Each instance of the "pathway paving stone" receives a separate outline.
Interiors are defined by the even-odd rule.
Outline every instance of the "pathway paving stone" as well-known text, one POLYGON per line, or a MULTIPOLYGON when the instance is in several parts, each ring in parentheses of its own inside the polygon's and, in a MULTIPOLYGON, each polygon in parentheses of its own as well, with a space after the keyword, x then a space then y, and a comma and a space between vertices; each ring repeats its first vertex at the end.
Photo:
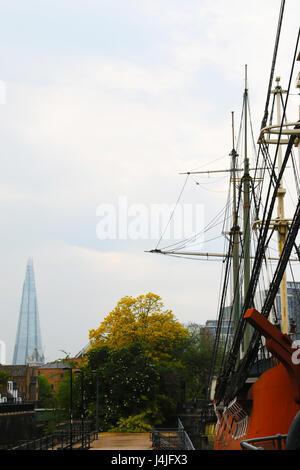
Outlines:
POLYGON ((98 433, 98 439, 92 442, 91 445, 90 450, 153 450, 152 445, 151 437, 149 433, 133 433, 129 434, 121 433, 98 433))

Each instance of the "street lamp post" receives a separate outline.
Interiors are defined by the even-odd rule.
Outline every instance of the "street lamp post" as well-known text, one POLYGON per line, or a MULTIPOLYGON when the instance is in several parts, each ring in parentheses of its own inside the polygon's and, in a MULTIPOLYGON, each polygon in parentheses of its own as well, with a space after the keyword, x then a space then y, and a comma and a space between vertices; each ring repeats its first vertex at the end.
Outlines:
POLYGON ((72 399, 73 401, 72 394, 72 390, 73 386, 72 385, 72 367, 64 367, 64 370, 69 370, 70 372, 70 393, 69 412, 69 428, 70 446, 70 450, 72 450, 72 434, 73 428, 72 430, 73 424, 73 414, 72 399))
POLYGON ((91 370, 93 371, 91 372, 96 374, 96 431, 98 434, 99 430, 99 372, 96 370, 91 370))
POLYGON ((84 391, 83 382, 83 378, 84 374, 83 370, 81 370, 79 369, 74 372, 82 374, 81 375, 81 432, 82 450, 84 447, 84 396, 83 389, 84 391))

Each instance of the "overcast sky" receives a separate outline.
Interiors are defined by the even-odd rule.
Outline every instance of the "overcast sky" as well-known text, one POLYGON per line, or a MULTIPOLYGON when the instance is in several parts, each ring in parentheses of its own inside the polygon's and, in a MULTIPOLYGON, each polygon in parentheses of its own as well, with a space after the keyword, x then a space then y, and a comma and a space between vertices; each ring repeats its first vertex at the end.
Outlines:
MULTIPOLYGON (((158 238, 101 240, 96 234, 100 208, 106 203, 119 210, 120 198, 128 204, 148 209, 155 204, 175 204, 186 178, 178 173, 202 167, 216 169, 228 166, 231 144, 231 111, 235 111, 237 123, 241 111, 245 63, 248 67, 249 90, 255 136, 259 128, 263 114, 280 5, 280 0, 206 0, 26 0, 0 0, 0 75, 1 85, 0 130, 1 165, 0 178, 1 239, 0 248, 1 308, 0 339, 7 345, 7 364, 12 361, 25 269, 28 257, 33 257, 43 346, 47 361, 63 357, 61 349, 73 355, 87 344, 89 329, 96 328, 122 296, 144 294, 150 291, 157 293, 180 321, 201 323, 216 318, 221 270, 218 262, 183 260, 144 253, 157 245, 158 238)), ((206 226, 226 201, 226 181, 219 176, 210 184, 196 185, 192 179, 188 181, 180 202, 201 205, 206 226)), ((282 77, 283 87, 287 82, 299 24, 299 0, 287 0, 276 73, 282 77)), ((203 243, 203 251, 216 250, 217 245, 203 243)))

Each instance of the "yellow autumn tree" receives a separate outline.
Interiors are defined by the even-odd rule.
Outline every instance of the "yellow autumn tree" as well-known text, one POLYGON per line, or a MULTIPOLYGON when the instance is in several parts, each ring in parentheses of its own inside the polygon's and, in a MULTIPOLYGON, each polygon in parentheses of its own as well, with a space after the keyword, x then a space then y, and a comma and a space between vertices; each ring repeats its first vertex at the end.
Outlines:
POLYGON ((114 349, 118 349, 133 343, 137 342, 143 345, 147 354, 156 359, 175 359, 189 335, 188 330, 183 327, 176 319, 171 310, 165 310, 161 297, 150 292, 145 295, 141 295, 136 298, 128 296, 122 298, 112 312, 108 314, 100 325, 98 329, 92 329, 89 333, 91 348, 102 346, 107 346, 114 349))

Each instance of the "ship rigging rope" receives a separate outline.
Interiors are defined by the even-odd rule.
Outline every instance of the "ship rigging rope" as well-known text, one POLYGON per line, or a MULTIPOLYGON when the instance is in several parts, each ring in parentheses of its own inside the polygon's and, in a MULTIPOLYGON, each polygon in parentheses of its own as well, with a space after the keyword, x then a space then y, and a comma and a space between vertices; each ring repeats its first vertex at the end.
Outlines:
MULTIPOLYGON (((244 333, 246 325, 243 317, 248 308, 253 305, 254 297, 265 252, 265 244, 280 182, 286 167, 287 161, 290 155, 296 136, 292 135, 289 140, 289 142, 279 175, 276 182, 270 204, 268 204, 271 194, 271 189, 274 183, 271 178, 267 194, 267 201, 263 217, 263 225, 258 241, 258 246, 255 258, 248 290, 245 298, 241 316, 229 355, 225 365, 222 370, 220 376, 219 385, 216 389, 215 397, 217 402, 221 400, 221 397, 225 395, 226 402, 234 397, 238 386, 236 381, 237 373, 233 381, 233 376, 240 346, 244 333)), ((255 331, 245 356, 239 366, 239 377, 244 379, 258 351, 258 336, 255 331)), ((272 171, 274 171, 284 122, 294 68, 298 50, 300 30, 299 28, 289 80, 287 95, 285 102, 282 120, 279 133, 275 156, 272 167, 272 171)), ((278 37, 276 40, 275 50, 278 46, 278 37)), ((241 380, 239 385, 243 385, 243 380, 241 380)), ((283 21, 280 14, 280 22, 283 21)), ((273 76, 273 70, 270 75, 273 76)))
MULTIPOLYGON (((300 193, 300 180, 298 171, 295 162, 295 158, 293 150, 291 153, 291 158, 296 188, 297 192, 298 197, 300 193)), ((268 170, 271 170, 272 165, 271 160, 268 149, 268 145, 262 142, 261 149, 262 153, 268 170)), ((274 186, 276 184, 277 178, 276 174, 274 170, 269 171, 272 182, 274 186)), ((273 107, 274 109, 275 92, 273 95, 273 101, 270 120, 270 126, 272 125, 273 107)), ((284 108, 284 103, 282 93, 280 93, 280 98, 283 110, 284 108)), ((289 123, 285 115, 286 126, 289 123)), ((261 204, 262 193, 262 191, 259 198, 261 204)), ((288 192, 289 190, 289 185, 286 185, 288 192)), ((289 92, 289 96, 291 95, 289 92)))
POLYGON ((266 124, 268 117, 268 113, 269 103, 271 92, 273 80, 276 61, 278 49, 281 30, 283 18, 284 9, 285 5, 285 0, 282 0, 280 10, 277 30, 274 49, 270 75, 267 96, 264 114, 261 126, 261 130, 262 129, 266 126, 266 124))
MULTIPOLYGON (((225 344, 223 344, 223 356, 220 364, 219 365, 219 370, 222 370, 228 349, 228 345, 233 312, 233 306, 238 295, 241 300, 243 298, 242 289, 243 279, 244 275, 243 266, 244 249, 241 234, 240 235, 240 240, 241 252, 239 258, 239 263, 237 267, 237 276, 240 282, 237 281, 235 286, 231 290, 233 293, 233 299, 231 299, 230 316, 227 327, 227 333, 225 336, 225 344)), ((251 127, 252 144, 256 161, 257 162, 255 172, 257 172, 258 164, 257 160, 258 156, 256 151, 254 137, 248 90, 248 89, 244 92, 243 101, 242 113, 241 113, 237 148, 242 147, 241 138, 245 112, 248 113, 251 127)), ((220 342, 220 335, 223 319, 223 313, 225 306, 225 297, 223 302, 218 309, 219 313, 219 322, 216 334, 216 339, 211 370, 210 371, 210 388, 212 383, 212 378, 216 373, 215 369, 216 357, 218 354, 218 349, 220 342)), ((238 201, 235 209, 237 214, 238 218, 242 218, 239 214, 242 205, 241 202, 241 197, 243 190, 242 182, 237 185, 238 195, 238 201)), ((255 214, 258 214, 258 209, 259 209, 255 195, 254 179, 250 177, 251 197, 254 201, 255 209, 255 214)), ((228 281, 225 275, 223 283, 223 293, 228 287, 228 281)), ((245 222, 246 230, 250 223, 250 213, 245 222)), ((253 220, 258 219, 255 216, 253 220)), ((238 224, 236 220, 236 229, 238 224)))
POLYGON ((185 181, 179 195, 175 205, 171 214, 168 222, 166 226, 164 231, 162 233, 160 238, 157 243, 156 248, 157 249, 159 244, 161 241, 172 219, 174 215, 176 209, 178 205, 181 198, 183 192, 187 183, 189 176, 189 172, 186 177, 185 181))
MULTIPOLYGON (((300 222, 300 197, 297 206, 291 226, 278 264, 271 284, 266 297, 263 307, 260 314, 267 318, 274 303, 282 277, 283 273, 286 269, 295 239, 298 233, 300 222)), ((257 354, 259 347, 259 343, 261 336, 258 331, 254 331, 247 351, 243 359, 239 365, 237 372, 231 380, 230 386, 227 392, 227 401, 232 399, 232 395, 235 395, 244 383, 246 379, 249 370, 257 354)), ((295 138, 291 137, 292 142, 294 142, 295 138)))
MULTIPOLYGON (((272 249, 269 245, 272 239, 275 229, 275 225, 271 231, 265 247, 264 262, 268 278, 267 289, 264 276, 264 272, 262 269, 261 273, 262 279, 259 280, 260 288, 259 286, 258 294, 260 302, 260 306, 264 305, 263 304, 262 296, 262 292, 266 292, 266 290, 269 289, 270 281, 269 270, 270 268, 272 272, 272 264, 269 260, 269 254, 266 253, 272 249)), ((256 205, 253 211, 252 220, 257 220, 257 216, 258 212, 256 205)), ((276 322, 278 321, 278 316, 276 310, 275 303, 273 306, 273 315, 276 322)), ((258 235, 256 230, 254 230, 254 237, 258 240, 258 235)), ((261 206, 264 211, 264 206, 261 201, 261 206)), ((253 190, 253 195, 255 199, 255 194, 253 190)), ((276 252, 278 251, 276 248, 276 252)))
POLYGON ((291 227, 288 233, 286 241, 278 264, 266 299, 261 313, 263 316, 267 317, 278 290, 282 277, 284 271, 289 261, 290 254, 294 244, 295 239, 298 233, 299 226, 300 220, 300 200, 299 198, 296 211, 292 222, 291 227))
POLYGON ((207 398, 209 398, 210 390, 215 369, 218 352, 219 345, 220 341, 220 336, 221 328, 223 321, 225 303, 227 290, 229 279, 230 268, 232 257, 231 257, 233 245, 233 234, 231 234, 230 239, 228 250, 228 255, 226 259, 225 271, 224 276, 223 286, 219 308, 218 320, 215 338, 212 357, 209 380, 210 388, 209 386, 208 394, 207 398))
MULTIPOLYGON (((250 366, 251 366, 257 354, 259 344, 258 343, 260 336, 257 331, 254 332, 247 351, 238 368, 239 371, 234 380, 232 375, 234 371, 240 345, 245 329, 246 323, 243 317, 245 313, 253 304, 254 295, 264 254, 264 243, 266 239, 267 231, 271 218, 280 181, 296 137, 295 135, 290 137, 289 143, 275 189, 264 229, 259 238, 257 255, 255 258, 250 282, 246 296, 235 338, 234 338, 232 347, 229 353, 227 362, 222 372, 224 387, 231 376, 229 389, 226 394, 226 401, 230 400, 237 391, 237 387, 243 384, 250 366)), ((268 315, 272 306, 280 284, 282 273, 286 266, 298 231, 300 219, 300 198, 299 200, 297 210, 292 224, 287 236, 287 239, 279 262, 277 268, 261 313, 266 316, 268 315)), ((217 397, 220 398, 220 389, 217 397)))
MULTIPOLYGON (((219 351, 221 335, 221 330, 223 325, 226 297, 228 289, 228 284, 230 280, 230 275, 233 257, 233 244, 234 230, 238 228, 238 220, 236 220, 236 226, 232 227, 229 233, 230 237, 229 240, 227 256, 225 268, 223 276, 222 290, 220 297, 218 320, 216 331, 210 371, 208 392, 207 398, 209 399, 213 376, 215 375, 216 362, 217 362, 219 351)), ((223 355, 222 355, 220 368, 222 368, 224 363, 228 343, 231 321, 232 323, 233 307, 237 296, 239 295, 238 283, 237 281, 233 288, 233 298, 231 302, 230 315, 228 322, 226 338, 223 347, 223 355)), ((242 185, 239 185, 238 190, 239 190, 237 203, 235 210, 238 215, 241 204, 242 185)), ((237 269, 238 274, 237 276, 239 279, 242 265, 241 264, 241 255, 237 269)), ((228 200, 230 195, 230 187, 229 189, 228 200)))
MULTIPOLYGON (((286 151, 285 157, 279 175, 276 179, 276 183, 274 185, 274 180, 271 179, 268 190, 267 198, 267 202, 265 206, 264 214, 262 220, 264 227, 259 238, 259 247, 258 251, 260 258, 256 257, 255 262, 258 272, 262 254, 260 251, 265 245, 266 240, 270 222, 277 195, 278 188, 286 167, 287 161, 290 155, 295 137, 291 136, 288 147, 286 151), (270 205, 268 209, 268 202, 270 198, 272 185, 274 187, 273 194, 270 205), (269 213, 267 215, 267 208, 269 213)), ((283 116, 279 134, 275 157, 273 162, 272 169, 274 169, 276 163, 279 144, 281 137, 282 128, 285 117, 286 110, 288 98, 288 93, 285 103, 283 116)), ((299 37, 300 31, 299 31, 295 50, 294 59, 290 75, 289 85, 288 90, 290 89, 291 82, 293 74, 295 60, 296 58, 296 53, 298 49, 299 37)), ((252 269, 255 270, 255 267, 252 269)))
MULTIPOLYGON (((296 164, 295 163, 295 158, 293 150, 291 153, 293 169, 295 181, 296 188, 297 190, 297 194, 299 198, 300 190, 300 184, 299 175, 296 164)), ((282 92, 280 95, 282 107, 284 106, 282 92)), ((275 98, 275 93, 274 96, 275 98)))
MULTIPOLYGON (((237 268, 237 279, 236 284, 232 287, 233 297, 230 302, 230 318, 227 317, 228 322, 227 327, 227 333, 225 336, 225 342, 223 345, 223 354, 219 366, 219 370, 222 370, 226 357, 227 352, 231 326, 232 324, 233 308, 238 296, 240 299, 243 297, 242 290, 243 279, 244 275, 243 266, 244 249, 241 234, 239 235, 240 241, 239 243, 242 249, 239 255, 239 262, 237 268)), ((214 347, 213 358, 210 373, 209 389, 211 388, 213 375, 216 375, 215 366, 216 368, 216 360, 218 356, 218 350, 220 343, 220 335, 222 327, 223 319, 223 314, 225 307, 225 303, 226 297, 222 296, 222 302, 218 310, 219 312, 219 316, 218 327, 216 333, 216 339, 214 347)), ((242 147, 241 138, 245 112, 249 114, 251 129, 252 143, 254 150, 253 154, 255 155, 257 162, 257 154, 255 146, 252 122, 249 100, 248 89, 246 89, 243 98, 243 105, 240 120, 237 148, 242 147)), ((238 201, 234 210, 236 213, 238 218, 242 218, 239 214, 242 205, 241 202, 241 196, 243 191, 243 187, 242 183, 238 183, 237 187, 238 193, 238 201)), ((227 270, 225 272, 225 276, 224 278, 222 292, 226 292, 228 288, 227 270)), ((250 178, 250 184, 252 191, 252 198, 254 198, 255 206, 256 208, 256 203, 254 183, 252 178, 250 178)), ((246 221, 245 220, 246 230, 250 222, 249 215, 246 221)), ((236 219, 236 227, 231 228, 230 233, 235 229, 239 230, 238 226, 238 222, 236 219)), ((229 269, 230 265, 226 268, 229 269)))
POLYGON ((227 216, 223 217, 222 218, 223 214, 227 212, 228 208, 231 204, 231 200, 228 200, 224 208, 222 208, 210 222, 205 226, 203 230, 192 236, 188 238, 179 241, 173 244, 164 247, 163 250, 168 250, 172 249, 173 251, 178 250, 185 248, 191 244, 196 242, 198 238, 202 236, 206 233, 214 228, 221 223, 224 223, 224 220, 227 220, 227 216))
MULTIPOLYGON (((278 50, 280 36, 282 24, 285 5, 285 0, 282 0, 280 10, 277 29, 272 62, 269 80, 267 95, 265 106, 264 116, 262 121, 261 128, 262 130, 266 125, 269 111, 268 110, 271 93, 275 67, 278 50)), ((267 146, 262 145, 260 148, 268 161, 269 157, 268 150, 267 146)), ((275 93, 273 96, 273 102, 271 111, 270 122, 273 115, 275 99, 275 93)), ((272 178, 276 179, 274 168, 272 170, 272 178)), ((258 157, 257 159, 257 165, 258 163, 258 157)), ((279 138, 278 142, 281 140, 279 138)), ((277 151, 276 154, 277 156, 277 151)), ((271 167, 272 169, 272 164, 271 167)))
MULTIPOLYGON (((165 247, 162 249, 165 250, 169 249, 178 250, 184 248, 192 243, 196 243, 196 240, 200 237, 205 233, 213 228, 219 224, 219 222, 213 225, 214 222, 220 218, 222 214, 226 211, 231 201, 228 201, 225 206, 209 223, 202 231, 190 237, 165 247)), ((177 207, 181 198, 189 177, 191 173, 188 173, 176 203, 173 209, 167 224, 158 241, 156 247, 154 251, 158 252, 162 251, 162 254, 171 254, 169 253, 165 253, 161 250, 158 250, 158 247, 173 217, 177 207)))
MULTIPOLYGON (((247 106, 249 117, 250 118, 249 121, 251 133, 253 150, 253 154, 255 157, 254 162, 257 162, 257 151, 255 143, 254 133, 252 121, 251 110, 249 93, 248 92, 247 101, 247 106)), ((257 172, 257 169, 256 170, 257 172)))

